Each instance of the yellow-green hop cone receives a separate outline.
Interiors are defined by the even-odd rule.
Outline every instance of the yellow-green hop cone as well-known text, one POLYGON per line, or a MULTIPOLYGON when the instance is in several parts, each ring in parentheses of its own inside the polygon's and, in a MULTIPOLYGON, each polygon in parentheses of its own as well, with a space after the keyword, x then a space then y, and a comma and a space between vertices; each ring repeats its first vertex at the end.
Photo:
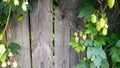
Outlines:
POLYGON ((78 32, 74 32, 74 36, 77 37, 78 36, 78 32))
POLYGON ((14 0, 14 5, 17 6, 19 5, 19 0, 14 0))
POLYGON ((3 55, 5 53, 6 49, 4 44, 0 44, 0 55, 3 55))
POLYGON ((2 67, 4 68, 7 67, 7 63, 6 62, 2 62, 1 68, 2 67))
POLYGON ((108 28, 108 27, 107 23, 104 28, 108 28))
POLYGON ((13 68, 17 68, 18 66, 17 62, 15 60, 12 64, 12 66, 13 68))
POLYGON ((13 57, 14 56, 12 52, 9 52, 8 56, 11 57, 13 57))
POLYGON ((23 11, 27 11, 28 2, 26 1, 27 2, 23 2, 22 5, 22 9, 23 11))
POLYGON ((110 9, 113 8, 114 4, 115 4, 115 0, 107 0, 108 6, 110 9))
POLYGON ((94 14, 92 14, 91 17, 91 21, 92 23, 96 23, 97 19, 96 15, 94 14))
POLYGON ((102 29, 105 25, 105 20, 102 18, 101 18, 99 23, 101 24, 99 24, 102 29))
POLYGON ((103 28, 102 33, 105 37, 107 34, 107 28, 103 28))
POLYGON ((80 38, 83 34, 83 32, 81 30, 79 33, 80 38))
POLYGON ((87 36, 85 35, 83 35, 82 38, 84 40, 86 40, 87 36))
POLYGON ((97 22, 96 25, 97 32, 98 31, 102 30, 101 29, 100 22, 97 22))
POLYGON ((79 43, 77 42, 79 42, 79 37, 75 37, 75 42, 79 43))
POLYGON ((81 51, 84 52, 86 48, 83 44, 82 47, 81 51))
POLYGON ((11 62, 9 61, 7 61, 7 65, 11 65, 11 62))
POLYGON ((4 34, 2 34, 4 33, 0 34, 0 41, 4 39, 4 34))

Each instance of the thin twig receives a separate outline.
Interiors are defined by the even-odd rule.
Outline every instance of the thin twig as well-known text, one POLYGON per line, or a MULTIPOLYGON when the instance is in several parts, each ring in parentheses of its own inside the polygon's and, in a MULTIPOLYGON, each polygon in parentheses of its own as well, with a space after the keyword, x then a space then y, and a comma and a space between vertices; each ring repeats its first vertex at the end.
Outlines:
POLYGON ((12 6, 10 2, 10 4, 9 13, 7 19, 5 27, 3 31, 3 34, 5 34, 6 29, 7 29, 10 17, 11 11, 12 6))

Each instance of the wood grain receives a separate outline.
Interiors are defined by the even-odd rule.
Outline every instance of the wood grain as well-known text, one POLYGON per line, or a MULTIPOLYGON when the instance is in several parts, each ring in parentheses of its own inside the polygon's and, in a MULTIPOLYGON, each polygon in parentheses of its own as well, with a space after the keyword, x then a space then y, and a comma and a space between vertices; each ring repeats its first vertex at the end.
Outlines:
POLYGON ((31 32, 31 39, 32 55, 32 62, 33 64, 32 63, 33 68, 53 68, 53 58, 52 54, 53 56, 52 43, 52 14, 48 12, 50 11, 48 9, 51 4, 51 0, 35 0, 37 1, 32 1, 33 4, 32 5, 33 8, 31 12, 30 12, 31 32))
POLYGON ((19 55, 16 56, 16 59, 18 63, 18 68, 31 68, 31 64, 30 53, 30 48, 29 33, 29 27, 28 16, 25 16, 24 20, 20 23, 17 23, 15 20, 15 18, 11 26, 10 27, 11 30, 9 30, 11 31, 7 30, 7 41, 8 43, 12 42, 16 42, 16 43, 20 44, 21 48, 19 55), (10 35, 11 33, 11 37, 10 39, 10 35))

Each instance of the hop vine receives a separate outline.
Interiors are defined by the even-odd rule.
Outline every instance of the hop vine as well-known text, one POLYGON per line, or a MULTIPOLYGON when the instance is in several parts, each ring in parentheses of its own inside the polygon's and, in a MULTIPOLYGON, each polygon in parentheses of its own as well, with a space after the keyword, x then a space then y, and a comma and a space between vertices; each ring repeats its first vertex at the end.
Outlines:
POLYGON ((31 8, 29 4, 28 0, 0 0, 0 67, 4 67, 3 68, 10 66, 15 68, 19 66, 18 65, 15 59, 15 54, 19 54, 19 49, 21 49, 20 45, 14 42, 9 42, 5 43, 3 40, 4 40, 5 33, 8 27, 12 22, 14 19, 16 22, 21 22, 23 20, 24 16, 24 15, 28 13, 28 10, 32 9, 31 8), (16 14, 17 12, 17 16, 16 21, 14 18, 14 14, 16 14))

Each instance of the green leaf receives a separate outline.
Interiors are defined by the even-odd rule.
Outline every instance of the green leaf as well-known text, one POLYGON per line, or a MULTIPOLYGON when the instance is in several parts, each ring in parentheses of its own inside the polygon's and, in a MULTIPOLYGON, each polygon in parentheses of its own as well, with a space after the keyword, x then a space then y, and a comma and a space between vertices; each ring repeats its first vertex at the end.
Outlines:
POLYGON ((97 68, 97 67, 92 61, 91 66, 92 64, 92 68, 97 68))
POLYGON ((24 18, 23 14, 20 14, 17 18, 17 22, 22 22, 23 18, 24 18))
POLYGON ((103 46, 98 42, 100 41, 94 40, 94 46, 103 46))
POLYGON ((84 5, 94 5, 92 6, 96 5, 95 1, 93 0, 81 0, 84 5))
POLYGON ((90 28, 93 29, 94 27, 95 26, 91 23, 89 23, 85 25, 86 28, 90 28))
POLYGON ((75 47, 79 46, 79 43, 77 43, 72 41, 68 43, 70 44, 69 45, 73 47, 75 47))
POLYGON ((86 39, 85 43, 87 44, 85 45, 92 46, 93 46, 93 42, 89 37, 88 39, 86 39))
POLYGON ((93 53, 93 49, 90 47, 88 47, 87 50, 87 58, 90 59, 92 57, 93 53))
POLYGON ((94 6, 89 5, 81 7, 81 9, 80 9, 78 17, 81 17, 90 16, 93 12, 94 11, 93 7, 94 6))
POLYGON ((102 59, 101 66, 101 68, 109 68, 109 64, 107 60, 106 59, 102 59))
POLYGON ((83 64, 80 63, 76 65, 75 68, 83 68, 83 64))
POLYGON ((83 46, 85 44, 85 40, 82 40, 81 38, 80 42, 83 46))
POLYGON ((92 30, 91 34, 93 36, 95 36, 97 33, 96 27, 95 29, 94 27, 90 29, 92 30))
POLYGON ((7 17, 8 15, 8 14, 10 3, 6 3, 6 6, 5 4, 3 12, 7 17))
POLYGON ((101 36, 103 37, 99 37, 99 42, 102 44, 100 45, 105 45, 105 39, 104 38, 106 37, 101 36))
POLYGON ((100 68, 101 62, 102 61, 100 56, 95 56, 93 61, 94 63, 97 67, 98 68, 100 68))
POLYGON ((10 48, 12 52, 18 54, 18 50, 21 49, 20 45, 16 43, 13 42, 8 45, 9 50, 10 48))
POLYGON ((3 7, 3 2, 0 2, 0 11, 3 7))
POLYGON ((75 50, 78 54, 80 52, 82 48, 80 46, 76 46, 78 47, 75 47, 75 50))
POLYGON ((14 12, 16 9, 16 7, 13 3, 12 5, 12 11, 14 12))
POLYGON ((85 32, 85 34, 90 34, 92 30, 91 29, 87 29, 85 32))
POLYGON ((105 41, 104 38, 105 37, 99 36, 98 40, 94 40, 94 46, 101 46, 105 45, 105 41))
POLYGON ((27 6, 28 10, 32 10, 32 8, 30 4, 28 4, 28 8, 27 6))
POLYGON ((118 40, 115 46, 118 47, 120 47, 120 40, 118 40))
POLYGON ((113 46, 110 50, 110 52, 111 58, 113 62, 120 62, 120 48, 114 47, 113 46))
POLYGON ((106 59, 106 55, 103 49, 101 48, 103 47, 94 47, 94 51, 96 55, 98 55, 104 59, 106 59))
POLYGON ((90 65, 87 60, 80 59, 80 63, 76 65, 76 67, 74 68, 90 68, 90 65))

